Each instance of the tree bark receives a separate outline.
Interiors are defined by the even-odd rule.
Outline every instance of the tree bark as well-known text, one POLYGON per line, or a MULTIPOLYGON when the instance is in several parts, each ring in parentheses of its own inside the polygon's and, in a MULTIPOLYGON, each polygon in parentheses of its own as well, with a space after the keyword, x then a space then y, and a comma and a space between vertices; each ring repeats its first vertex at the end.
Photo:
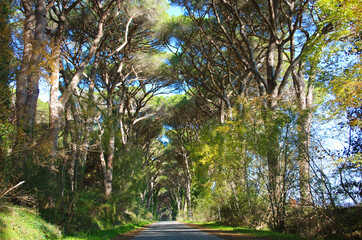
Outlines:
POLYGON ((88 96, 87 107, 87 114, 84 128, 83 139, 82 145, 80 151, 80 169, 81 167, 79 174, 79 187, 81 188, 83 187, 83 183, 85 167, 88 153, 89 145, 89 135, 93 128, 92 124, 94 120, 95 114, 94 92, 96 75, 96 71, 98 67, 98 63, 96 59, 94 65, 91 72, 88 96))
POLYGON ((186 209, 188 219, 191 220, 193 219, 192 199, 191 194, 191 186, 192 178, 190 166, 189 161, 189 156, 188 158, 187 153, 184 149, 183 157, 185 166, 185 172, 186 176, 185 183, 185 211, 186 209))
POLYGON ((16 99, 16 116, 17 134, 13 150, 14 148, 16 154, 13 159, 13 168, 19 169, 21 174, 23 173, 27 157, 31 154, 30 144, 33 140, 33 132, 34 128, 37 103, 39 92, 39 82, 41 75, 41 71, 40 64, 44 57, 44 50, 45 42, 44 42, 46 26, 46 4, 45 0, 39 0, 36 2, 32 0, 26 0, 21 2, 24 10, 25 18, 23 41, 23 56, 21 62, 20 70, 17 76, 16 99), (35 5, 35 12, 32 10, 35 5))
POLYGON ((29 70, 31 65, 32 49, 33 32, 35 24, 34 23, 34 17, 32 8, 33 6, 33 0, 22 0, 24 10, 25 18, 24 30, 23 37, 23 51, 20 69, 19 74, 17 77, 16 86, 16 106, 17 124, 20 128, 23 124, 23 120, 24 110, 26 99, 26 91, 28 83, 27 75, 29 74, 29 70))
POLYGON ((308 205, 312 203, 312 199, 310 187, 310 172, 309 157, 310 135, 311 128, 312 116, 310 109, 313 103, 313 85, 310 81, 306 86, 303 69, 304 64, 299 64, 299 68, 298 71, 294 70, 293 73, 293 78, 294 86, 297 98, 297 102, 299 110, 297 123, 298 125, 298 152, 299 174, 300 200, 302 205, 308 205))
POLYGON ((45 0, 38 0, 35 11, 35 17, 36 21, 35 30, 35 34, 32 52, 32 56, 31 63, 33 68, 28 75, 28 82, 26 94, 25 109, 26 128, 28 132, 28 136, 32 139, 33 131, 35 120, 37 103, 39 92, 39 82, 41 75, 41 70, 40 65, 44 57, 45 45, 45 34, 47 22, 46 21, 46 4, 45 0))
POLYGON ((153 177, 152 176, 148 183, 147 198, 147 210, 150 211, 151 209, 151 205, 153 201, 153 197, 154 187, 153 177))
POLYGON ((115 152, 115 130, 113 126, 112 126, 110 130, 110 133, 108 145, 108 154, 106 166, 105 187, 105 193, 106 197, 110 197, 110 196, 112 193, 113 172, 114 150, 115 152))
POLYGON ((58 28, 53 41, 51 65, 50 80, 51 87, 50 91, 49 108, 49 138, 52 145, 52 156, 55 161, 56 157, 56 154, 58 142, 58 136, 60 129, 60 115, 59 110, 60 106, 59 97, 59 89, 60 69, 60 65, 61 53, 60 49, 63 41, 64 26, 65 22, 60 19, 58 23, 58 28))

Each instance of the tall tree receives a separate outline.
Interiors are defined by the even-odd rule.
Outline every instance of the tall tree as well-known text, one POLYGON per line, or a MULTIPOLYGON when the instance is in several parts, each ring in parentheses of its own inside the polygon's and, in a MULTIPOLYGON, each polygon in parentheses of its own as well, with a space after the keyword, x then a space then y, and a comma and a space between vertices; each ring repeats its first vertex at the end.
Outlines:
MULTIPOLYGON (((0 29, 2 29, 0 36, 0 48, 2 51, 0 55, 0 110, 3 114, 0 118, 0 123, 4 126, 9 120, 10 115, 11 93, 10 85, 11 79, 11 64, 13 57, 12 58, 11 39, 11 30, 10 26, 11 8, 10 2, 6 1, 0 2, 0 29)), ((6 154, 5 144, 3 138, 4 137, 0 137, 0 164, 4 163, 4 159, 6 154)), ((1 135, 3 136, 6 134, 2 132, 6 130, 1 128, 1 135)))
POLYGON ((45 35, 47 23, 47 8, 51 7, 52 3, 51 1, 48 3, 44 0, 35 1, 31 0, 26 0, 21 2, 22 11, 25 18, 24 22, 23 39, 23 50, 20 69, 16 79, 16 111, 18 132, 15 147, 18 153, 14 158, 14 166, 18 166, 22 170, 25 164, 25 156, 30 145, 25 143, 32 141, 33 132, 35 123, 36 108, 39 92, 39 81, 42 75, 42 71, 41 64, 45 56, 45 35))

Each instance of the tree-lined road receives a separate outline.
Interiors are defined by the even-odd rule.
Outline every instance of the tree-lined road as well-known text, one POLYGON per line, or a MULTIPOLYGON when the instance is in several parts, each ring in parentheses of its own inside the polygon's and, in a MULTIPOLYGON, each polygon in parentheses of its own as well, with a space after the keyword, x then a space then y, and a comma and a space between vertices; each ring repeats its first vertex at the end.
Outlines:
POLYGON ((177 222, 173 222, 167 221, 169 222, 158 222, 153 224, 148 228, 140 233, 132 239, 138 240, 147 239, 152 240, 150 239, 160 240, 158 239, 187 240, 221 240, 217 237, 202 231, 198 229, 190 228, 185 224, 177 222))

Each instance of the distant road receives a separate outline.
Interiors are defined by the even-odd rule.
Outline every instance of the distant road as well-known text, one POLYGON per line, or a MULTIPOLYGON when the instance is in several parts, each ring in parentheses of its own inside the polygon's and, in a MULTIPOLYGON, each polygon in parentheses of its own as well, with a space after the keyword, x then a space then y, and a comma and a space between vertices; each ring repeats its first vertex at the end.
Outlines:
POLYGON ((152 240, 156 240, 160 239, 163 240, 167 239, 172 240, 221 240, 221 238, 211 235, 198 229, 190 228, 185 224, 177 222, 172 222, 169 221, 165 222, 158 222, 153 224, 145 230, 140 232, 140 233, 132 239, 139 240, 143 240, 147 239, 152 240))

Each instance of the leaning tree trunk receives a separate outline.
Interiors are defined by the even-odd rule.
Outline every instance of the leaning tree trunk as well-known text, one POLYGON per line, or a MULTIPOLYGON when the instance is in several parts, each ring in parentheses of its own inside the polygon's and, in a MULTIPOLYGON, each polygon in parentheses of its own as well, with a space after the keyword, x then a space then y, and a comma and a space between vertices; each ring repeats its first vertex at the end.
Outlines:
POLYGON ((192 177, 191 172, 191 167, 189 162, 189 158, 187 155, 186 151, 184 149, 183 157, 185 165, 185 173, 186 177, 185 186, 185 209, 187 213, 187 217, 191 220, 193 217, 192 205, 191 188, 192 177))

